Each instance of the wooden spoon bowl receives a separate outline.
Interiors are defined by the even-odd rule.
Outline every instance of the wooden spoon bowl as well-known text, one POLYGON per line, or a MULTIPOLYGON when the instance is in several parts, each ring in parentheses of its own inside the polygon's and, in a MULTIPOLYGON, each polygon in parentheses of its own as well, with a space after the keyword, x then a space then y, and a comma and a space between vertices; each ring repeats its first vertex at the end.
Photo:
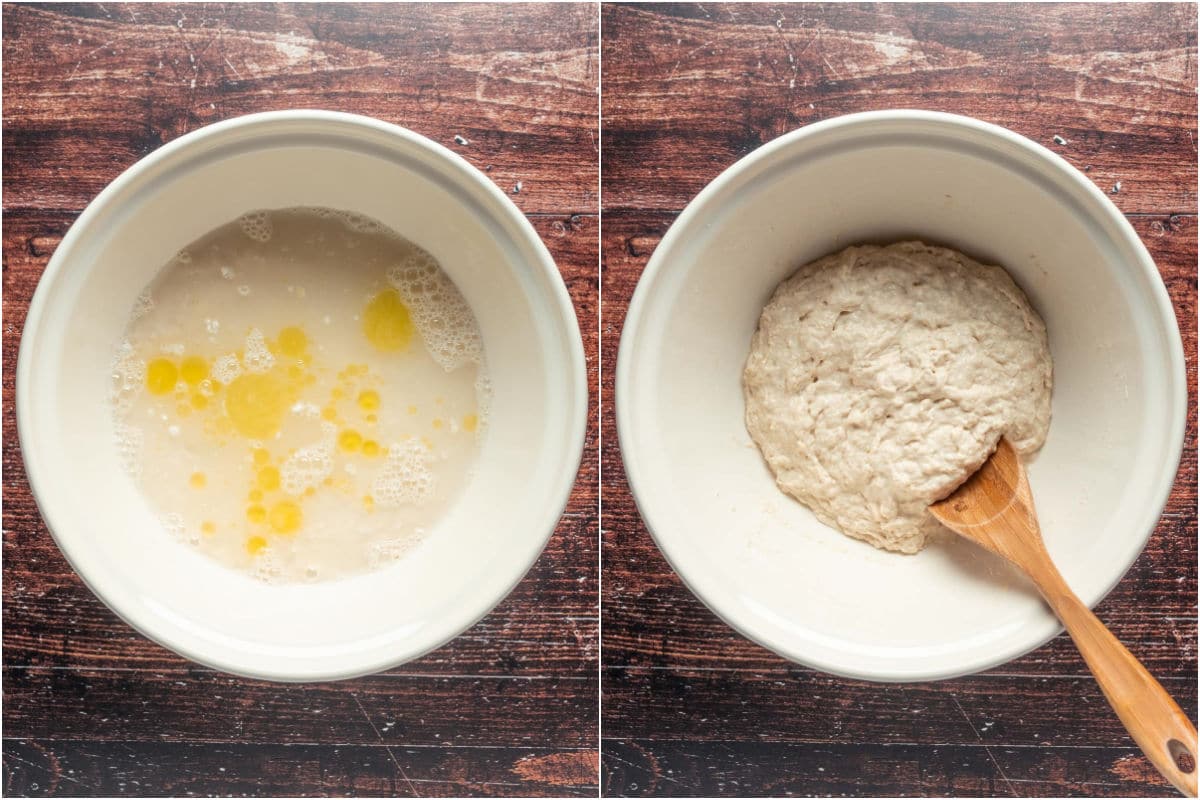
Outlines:
POLYGON ((1025 470, 1012 444, 1002 437, 995 452, 971 477, 948 497, 930 506, 930 512, 948 528, 1010 561, 1032 579, 1041 594, 1069 633, 1114 710, 1146 756, 1167 780, 1186 796, 1197 796, 1197 732, 1194 725, 1162 687, 1072 591, 1053 563, 1043 543, 1025 470))

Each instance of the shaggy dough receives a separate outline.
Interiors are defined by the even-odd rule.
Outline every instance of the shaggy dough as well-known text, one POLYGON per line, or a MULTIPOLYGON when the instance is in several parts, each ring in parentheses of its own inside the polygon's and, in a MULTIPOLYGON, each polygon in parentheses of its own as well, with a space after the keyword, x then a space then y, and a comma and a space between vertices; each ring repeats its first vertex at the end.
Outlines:
POLYGON ((1004 434, 1023 455, 1042 446, 1049 425, 1052 370, 1045 325, 1007 273, 999 267, 982 265, 953 250, 906 241, 886 247, 856 246, 806 265, 780 284, 762 313, 744 373, 747 427, 773 472, 780 488, 809 507, 823 522, 880 548, 906 553, 917 553, 941 527, 926 506, 947 495, 984 462, 1004 434))

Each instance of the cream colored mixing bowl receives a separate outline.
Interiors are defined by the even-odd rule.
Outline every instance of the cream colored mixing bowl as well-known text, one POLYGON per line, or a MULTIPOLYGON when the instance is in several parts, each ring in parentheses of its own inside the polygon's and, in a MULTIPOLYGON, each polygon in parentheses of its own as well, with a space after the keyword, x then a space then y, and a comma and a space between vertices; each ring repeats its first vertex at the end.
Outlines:
POLYGON ((1047 322, 1054 367, 1053 416, 1046 445, 1031 464, 1030 478, 1048 550, 1083 601, 1094 605, 1118 582, 1146 544, 1171 490, 1181 453, 1186 407, 1186 380, 1181 339, 1171 304, 1155 265, 1124 216, 1090 180, 1048 149, 1003 128, 956 115, 900 110, 849 115, 814 124, 766 144, 722 173, 689 204, 656 249, 636 289, 623 330, 616 377, 617 422, 628 479, 647 526, 669 561, 696 595, 739 632, 790 659, 841 675, 892 682, 945 678, 999 665, 1047 641, 1061 628, 1024 578, 970 543, 956 538, 911 557, 880 551, 832 530, 775 486, 772 476, 745 429, 741 374, 759 315, 776 285, 799 266, 852 244, 918 238, 1006 267, 1047 322))
POLYGON ((24 330, 16 376, 18 428, 29 480, 47 525, 72 566, 106 604, 142 633, 190 658, 229 672, 276 680, 340 679, 386 669, 435 648, 472 625, 512 589, 540 554, 566 504, 581 457, 587 400, 583 350, 573 307, 555 264, 528 221, 489 179, 451 151, 410 131, 366 117, 322 111, 286 111, 251 115, 212 125, 173 141, 127 170, 92 202, 59 245, 37 288, 24 330), (135 299, 161 266, 183 246, 249 210, 321 205, 376 219, 434 255, 465 297, 479 322, 494 390, 488 428, 473 476, 449 512, 415 549, 392 566, 356 577, 312 585, 269 585, 224 568, 167 535, 118 460, 109 395, 113 358, 135 299))

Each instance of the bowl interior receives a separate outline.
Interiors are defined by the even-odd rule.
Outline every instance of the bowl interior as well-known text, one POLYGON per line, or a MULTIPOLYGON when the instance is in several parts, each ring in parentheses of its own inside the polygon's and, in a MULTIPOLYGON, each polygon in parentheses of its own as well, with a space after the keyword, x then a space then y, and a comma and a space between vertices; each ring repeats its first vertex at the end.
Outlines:
POLYGON ((577 325, 563 285, 533 229, 494 187, 457 157, 420 137, 392 126, 344 115, 286 112, 224 123, 173 143, 122 176, 93 204, 64 241, 35 298, 21 356, 18 405, 22 442, 37 500, 62 549, 90 586, 118 613, 151 637, 201 662, 243 674, 284 679, 342 677, 381 669, 434 648, 478 619, 513 587, 541 551, 566 501, 582 447, 585 389, 577 325), (107 395, 115 344, 121 339, 134 299, 172 254, 203 234, 251 209, 322 205, 373 217, 432 253, 464 294, 480 323, 495 398, 474 477, 450 512, 416 549, 391 567, 359 577, 315 585, 269 586, 228 570, 166 536, 136 488, 119 467, 107 395))
POLYGON ((741 374, 760 311, 779 282, 802 264, 852 244, 915 238, 960 249, 979 260, 1006 267, 1047 322, 1054 365, 1053 415, 1047 443, 1031 465, 1031 481, 1048 549, 1072 587, 1089 603, 1096 603, 1120 578, 1148 539, 1172 484, 1181 448, 1184 395, 1181 342, 1164 289, 1137 237, 1106 200, 1054 156, 1009 133, 961 118, 912 112, 858 115, 791 134, 748 157, 708 187, 681 216, 653 257, 633 300, 622 342, 617 385, 618 422, 630 482, 650 531, 690 588, 736 629, 785 656, 835 673, 881 680, 916 680, 968 673, 1004 662, 1042 643, 1059 629, 1027 581, 999 559, 957 539, 910 557, 880 551, 823 526, 802 505, 781 493, 745 428, 741 374))

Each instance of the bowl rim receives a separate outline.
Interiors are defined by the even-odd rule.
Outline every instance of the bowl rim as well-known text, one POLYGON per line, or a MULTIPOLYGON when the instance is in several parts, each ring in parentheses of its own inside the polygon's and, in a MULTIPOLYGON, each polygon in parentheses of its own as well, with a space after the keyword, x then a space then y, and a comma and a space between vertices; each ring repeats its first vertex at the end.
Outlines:
POLYGON ((1182 340, 1171 299, 1153 259, 1127 218, 1095 184, 1065 159, 1039 143, 1006 128, 971 117, 944 112, 898 108, 851 113, 822 120, 784 134, 737 160, 713 179, 686 205, 658 244, 642 272, 628 306, 620 340, 614 384, 617 432, 627 484, 647 531, 681 581, 713 614, 747 639, 792 662, 843 677, 884 683, 941 680, 974 674, 1009 662, 1041 647, 1064 630, 1056 619, 1048 634, 1027 645, 987 657, 977 657, 955 668, 878 670, 850 669, 797 649, 738 623, 731 612, 723 610, 721 600, 705 592, 681 567, 684 549, 674 545, 661 518, 655 520, 651 495, 645 491, 637 443, 631 440, 635 410, 629 398, 637 344, 656 281, 697 219, 710 211, 709 205, 744 174, 766 160, 778 157, 815 136, 886 123, 918 123, 933 131, 967 131, 983 135, 1040 160, 1054 178, 1065 179, 1098 205, 1100 219, 1112 231, 1112 239, 1128 246, 1135 259, 1127 266, 1142 273, 1153 301, 1147 312, 1168 338, 1168 378, 1175 385, 1166 399, 1172 411, 1167 439, 1174 444, 1164 456, 1162 477, 1147 505, 1153 512, 1152 521, 1142 532, 1128 560, 1098 595, 1082 598, 1090 608, 1100 603, 1127 574, 1154 532, 1174 486, 1183 449, 1187 409, 1187 375, 1182 340))
POLYGON ((48 261, 30 301, 22 330, 16 368, 14 414, 27 484, 47 530, 77 576, 100 601, 130 627, 157 644, 192 661, 233 675, 279 682, 343 680, 377 673, 414 660, 446 644, 486 617, 523 580, 555 532, 571 496, 582 461, 588 410, 586 360, 575 307, 554 259, 527 217, 500 188, 459 154, 423 135, 398 125, 363 115, 327 110, 302 108, 251 113, 209 124, 179 136, 130 165, 91 200, 70 227, 48 261), (228 137, 240 144, 279 135, 279 123, 317 126, 344 140, 372 136, 391 139, 393 145, 418 152, 446 166, 457 185, 484 193, 483 205, 501 227, 532 256, 527 266, 532 276, 545 284, 555 324, 570 333, 562 343, 567 368, 561 377, 570 406, 566 421, 570 435, 561 443, 563 468, 547 488, 543 520, 529 526, 542 529, 530 538, 525 556, 499 592, 479 600, 451 619, 430 623, 431 633, 423 635, 417 648, 405 649, 403 640, 336 658, 324 657, 312 670, 290 658, 291 669, 271 669, 239 663, 240 651, 205 652, 202 638, 189 635, 182 628, 147 615, 112 595, 128 600, 121 587, 102 584, 73 549, 69 538, 58 534, 63 520, 49 501, 54 480, 48 475, 35 443, 31 373, 37 368, 34 355, 60 275, 74 261, 78 241, 93 234, 94 219, 109 209, 115 199, 140 181, 152 182, 194 160, 204 169, 205 147, 228 137), (339 667, 327 665, 337 659, 339 667))

